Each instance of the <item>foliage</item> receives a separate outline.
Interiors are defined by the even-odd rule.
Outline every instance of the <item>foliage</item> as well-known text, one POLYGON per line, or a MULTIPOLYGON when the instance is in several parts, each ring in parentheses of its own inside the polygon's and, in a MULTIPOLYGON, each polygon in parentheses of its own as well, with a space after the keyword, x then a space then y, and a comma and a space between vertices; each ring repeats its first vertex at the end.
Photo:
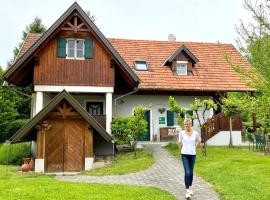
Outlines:
POLYGON ((134 157, 133 152, 119 152, 116 156, 114 160, 113 159, 112 164, 106 167, 83 172, 84 175, 102 176, 109 175, 120 175, 130 173, 132 173, 144 170, 150 167, 155 161, 153 157, 148 151, 142 149, 137 151, 138 156, 137 157, 137 158, 134 157))
POLYGON ((13 53, 13 57, 8 63, 8 67, 10 67, 12 65, 16 58, 26 38, 29 33, 44 33, 46 31, 46 27, 42 24, 42 19, 37 16, 36 16, 33 21, 33 22, 28 25, 27 24, 24 31, 23 29, 22 36, 22 42, 20 42, 18 46, 14 48, 13 53))
POLYGON ((127 128, 127 130, 129 134, 132 138, 132 148, 133 146, 135 153, 135 157, 136 155, 136 148, 138 139, 147 132, 147 122, 144 118, 144 116, 146 109, 142 106, 139 105, 134 108, 134 113, 132 117, 130 117, 127 123, 128 130, 127 128))
POLYGON ((108 199, 112 200, 123 199, 136 200, 140 199, 155 200, 175 200, 174 196, 168 192, 155 187, 130 186, 126 185, 114 184, 81 183, 74 183, 65 181, 61 181, 54 179, 52 175, 47 175, 36 173, 20 173, 16 172, 17 168, 13 166, 6 167, 0 165, 0 194, 1 200, 22 199, 37 199, 41 200, 56 199, 72 199, 76 200, 93 199, 108 199))
MULTIPOLYGON (((25 120, 29 118, 31 109, 31 98, 30 98, 32 91, 32 87, 30 86, 23 88, 13 86, 12 88, 4 87, 2 78, 3 70, 0 66, 1 85, 0 86, 0 142, 4 142, 5 140, 9 139, 11 135, 15 133, 20 126, 22 125, 25 120)), ((29 33, 42 33, 46 31, 46 29, 39 17, 35 17, 34 21, 31 24, 27 25, 22 35, 22 40, 24 41, 29 33)), ((13 52, 14 54, 11 60, 8 65, 11 66, 17 55, 23 43, 24 42, 20 42, 20 44, 15 48, 13 52)))
POLYGON ((242 20, 240 25, 237 28, 239 35, 238 41, 239 47, 242 52, 246 57, 251 64, 253 68, 249 69, 239 66, 235 61, 231 61, 231 63, 234 68, 242 77, 248 85, 256 89, 256 91, 252 97, 246 95, 240 104, 240 106, 245 106, 240 110, 247 112, 251 115, 251 114, 255 113, 259 123, 263 128, 265 130, 270 128, 270 112, 269 108, 270 102, 270 56, 270 22, 269 18, 270 10, 270 6, 269 1, 260 0, 256 1, 245 0, 245 8, 251 13, 253 20, 246 25, 242 20))
POLYGON ((129 135, 128 128, 127 124, 130 119, 130 117, 114 117, 112 121, 112 132, 114 140, 117 144, 131 144, 132 140, 132 137, 129 135))
POLYGON ((0 164, 4 165, 8 164, 17 165, 21 165, 23 162, 22 158, 27 157, 31 157, 31 144, 28 142, 24 142, 26 143, 10 144, 12 145, 7 144, 3 144, 0 148, 0 164))
POLYGON ((183 128, 183 123, 182 116, 184 116, 184 118, 195 119, 197 119, 199 123, 200 127, 206 122, 206 115, 205 117, 206 112, 212 109, 216 110, 217 109, 217 105, 215 104, 213 100, 209 99, 202 100, 195 98, 193 104, 192 102, 189 106, 190 110, 194 111, 196 115, 197 116, 191 116, 187 113, 186 109, 178 104, 174 98, 175 97, 170 96, 168 102, 168 106, 169 104, 170 111, 177 113, 179 125, 183 128), (199 116, 199 112, 200 108, 202 110, 202 114, 203 115, 199 116), (201 119, 201 117, 204 121, 202 124, 201 119), (180 117, 180 121, 179 119, 180 117))
POLYGON ((229 147, 232 147, 233 146, 232 135, 232 116, 237 114, 239 113, 239 109, 236 104, 236 99, 228 98, 223 98, 222 101, 222 110, 223 114, 229 117, 230 134, 229 141, 229 147))
POLYGON ((134 114, 133 116, 125 117, 117 117, 113 119, 112 124, 112 130, 113 136, 115 140, 121 143, 126 143, 130 145, 131 145, 134 150, 135 158, 136 156, 136 152, 138 139, 147 132, 147 122, 144 118, 144 115, 146 110, 143 106, 139 105, 134 108, 134 114))
POLYGON ((7 89, 0 86, 0 142, 3 142, 9 138, 8 136, 9 130, 11 126, 11 122, 15 120, 18 115, 18 113, 16 109, 16 101, 14 98, 10 98, 10 93, 5 90, 7 89))
POLYGON ((191 104, 190 105, 190 109, 194 111, 195 111, 196 115, 196 119, 197 119, 200 125, 201 128, 206 121, 207 120, 205 115, 206 113, 206 111, 210 111, 211 109, 216 110, 217 110, 217 104, 211 99, 206 99, 202 101, 199 99, 195 98, 194 102, 191 104), (199 114, 199 109, 201 108, 203 109, 202 114, 202 116, 203 122, 201 122, 199 114))
MULTIPOLYGON (((206 115, 206 111, 208 111, 212 109, 215 110, 217 109, 217 104, 211 99, 206 99, 202 101, 202 100, 195 98, 193 103, 192 103, 189 105, 190 109, 191 110, 195 112, 196 116, 190 116, 187 112, 185 108, 177 104, 177 103, 173 96, 172 98, 170 95, 168 102, 168 106, 169 105, 171 111, 177 113, 178 117, 178 124, 184 129, 183 119, 181 116, 181 115, 185 117, 186 118, 193 119, 197 119, 199 123, 199 128, 202 128, 207 119, 205 115, 206 115), (202 114, 200 117, 199 112, 200 108, 202 110, 202 114), (203 120, 203 122, 201 122, 201 121, 201 116, 203 120)), ((202 152, 202 154, 206 156, 206 140, 203 145, 202 152)))

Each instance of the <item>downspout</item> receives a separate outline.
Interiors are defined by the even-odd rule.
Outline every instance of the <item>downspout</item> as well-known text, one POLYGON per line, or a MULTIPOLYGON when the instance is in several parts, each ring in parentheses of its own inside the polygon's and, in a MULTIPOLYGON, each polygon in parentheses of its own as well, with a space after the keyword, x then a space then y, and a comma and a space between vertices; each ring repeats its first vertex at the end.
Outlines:
POLYGON ((138 92, 139 88, 137 87, 135 87, 133 91, 130 92, 118 97, 114 99, 114 104, 115 116, 117 112, 116 111, 116 105, 118 100, 125 97, 135 93, 138 92))

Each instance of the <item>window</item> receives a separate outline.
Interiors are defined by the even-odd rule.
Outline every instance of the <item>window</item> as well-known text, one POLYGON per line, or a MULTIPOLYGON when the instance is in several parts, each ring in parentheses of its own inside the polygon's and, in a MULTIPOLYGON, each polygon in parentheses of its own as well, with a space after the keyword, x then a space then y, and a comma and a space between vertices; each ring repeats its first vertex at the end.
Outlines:
MULTIPOLYGON (((178 118, 179 118, 178 114, 169 110, 167 110, 167 126, 179 126, 178 122, 178 118)), ((193 112, 192 110, 188 110, 186 111, 188 115, 193 116, 193 112)), ((182 119, 183 120, 185 119, 185 115, 184 114, 180 114, 180 116, 182 119)), ((193 119, 192 121, 192 126, 193 124, 193 119)))
POLYGON ((82 59, 84 58, 84 40, 80 39, 67 39, 67 43, 66 50, 67 58, 71 58, 82 59))
POLYGON ((148 69, 148 67, 147 62, 142 60, 140 61, 136 60, 138 61, 134 61, 135 69, 139 71, 147 71, 148 69))
POLYGON ((87 112, 91 114, 92 115, 103 115, 103 102, 88 102, 90 101, 86 102, 86 108, 87 112))
POLYGON ((185 61, 177 61, 176 64, 176 74, 179 75, 187 75, 187 63, 189 62, 185 61))

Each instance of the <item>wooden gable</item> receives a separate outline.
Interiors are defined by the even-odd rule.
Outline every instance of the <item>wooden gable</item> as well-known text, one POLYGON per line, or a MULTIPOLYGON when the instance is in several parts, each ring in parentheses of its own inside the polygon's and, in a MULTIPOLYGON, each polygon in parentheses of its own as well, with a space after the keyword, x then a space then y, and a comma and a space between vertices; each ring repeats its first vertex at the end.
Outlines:
POLYGON ((115 49, 99 30, 78 4, 75 2, 24 54, 18 58, 11 68, 4 74, 4 79, 9 83, 21 86, 24 86, 32 83, 36 84, 57 85, 99 86, 115 86, 115 72, 116 70, 124 76, 127 84, 131 86, 136 86, 139 82, 137 75, 133 72, 115 49), (90 46, 93 46, 93 52, 84 59, 68 59, 63 56, 57 56, 57 39, 60 37, 93 41, 90 46))
POLYGON ((108 86, 113 87, 115 84, 115 68, 111 64, 112 56, 91 31, 82 20, 77 12, 74 12, 72 17, 65 23, 59 31, 38 53, 39 62, 35 64, 34 71, 34 76, 33 83, 36 85, 67 85, 90 86, 108 86), (61 57, 57 55, 58 43, 59 38, 66 40, 67 39, 79 39, 84 41, 88 40, 92 41, 92 50, 90 58, 76 59, 68 59, 65 51, 65 56, 61 57))
POLYGON ((175 51, 164 63, 165 66, 170 66, 174 74, 176 73, 176 65, 177 61, 186 61, 187 63, 187 67, 188 75, 193 75, 193 68, 198 61, 199 61, 189 50, 185 45, 183 45, 175 51))

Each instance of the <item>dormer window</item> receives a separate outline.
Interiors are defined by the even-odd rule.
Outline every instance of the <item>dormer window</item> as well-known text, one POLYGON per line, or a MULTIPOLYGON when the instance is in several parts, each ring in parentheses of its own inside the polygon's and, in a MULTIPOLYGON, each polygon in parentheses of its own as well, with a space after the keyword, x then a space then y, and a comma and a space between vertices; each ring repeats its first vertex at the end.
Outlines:
POLYGON ((188 62, 186 61, 177 61, 176 64, 176 74, 179 75, 187 75, 187 66, 188 62))
POLYGON ((82 39, 67 39, 66 48, 66 52, 67 58, 76 59, 83 59, 84 57, 84 40, 82 39))
POLYGON ((134 65, 136 70, 139 71, 147 71, 148 70, 148 66, 146 61, 144 60, 136 60, 135 62, 134 60, 134 65))

